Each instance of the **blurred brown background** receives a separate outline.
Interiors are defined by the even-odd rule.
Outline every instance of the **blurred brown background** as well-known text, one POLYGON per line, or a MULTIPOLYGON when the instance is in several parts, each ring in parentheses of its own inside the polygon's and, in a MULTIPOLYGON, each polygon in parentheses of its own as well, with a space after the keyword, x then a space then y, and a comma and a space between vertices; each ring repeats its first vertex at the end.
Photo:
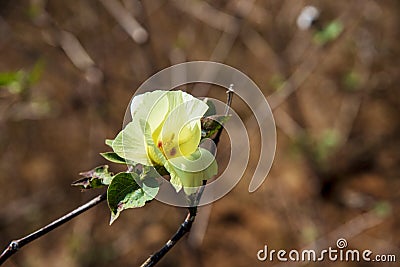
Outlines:
MULTIPOLYGON (((339 236, 347 239, 349 249, 370 249, 376 254, 395 254, 400 261, 400 170, 400 103, 399 78, 400 2, 395 0, 335 1, 248 0, 188 1, 88 0, 83 1, 1 0, 0 9, 0 204, 0 247, 46 224, 99 194, 102 190, 81 192, 69 184, 79 178, 77 173, 107 162, 97 154, 107 150, 103 139, 114 137, 121 127, 125 109, 136 88, 151 75, 164 68, 177 63, 194 60, 211 60, 226 63, 244 72, 254 80, 268 98, 276 119, 278 142, 275 161, 268 178, 259 190, 252 194, 246 192, 256 162, 259 142, 254 118, 240 99, 234 98, 233 108, 239 111, 252 137, 252 155, 247 174, 232 192, 212 206, 201 209, 191 235, 183 240, 160 262, 159 266, 280 266, 279 262, 268 263, 257 261, 256 253, 266 245, 271 249, 300 249, 314 246, 320 249, 334 247, 339 236), (307 17, 302 17, 303 29, 299 28, 297 20, 304 7, 311 4, 321 12, 318 21, 307 27, 307 17)), ((158 202, 153 202, 144 208, 124 212, 113 225, 109 226, 109 209, 103 203, 40 239, 28 245, 6 262, 3 266, 137 266, 172 236, 185 216, 185 210, 168 206, 158 202)), ((326 262, 323 266, 389 266, 384 263, 367 263, 326 262)), ((226 162, 227 142, 226 137, 219 145, 221 166, 226 162)), ((222 100, 226 97, 222 91, 214 96, 222 100)), ((293 266, 320 266, 304 262, 293 266)), ((110 165, 115 172, 120 166, 110 165)))

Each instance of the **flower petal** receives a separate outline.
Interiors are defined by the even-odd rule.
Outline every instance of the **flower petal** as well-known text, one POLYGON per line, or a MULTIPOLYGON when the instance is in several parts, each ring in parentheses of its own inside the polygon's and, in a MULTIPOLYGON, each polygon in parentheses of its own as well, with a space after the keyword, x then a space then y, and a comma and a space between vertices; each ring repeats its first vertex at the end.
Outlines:
POLYGON ((119 133, 113 141, 112 144, 112 149, 122 158, 146 165, 152 165, 147 154, 147 150, 145 141, 143 127, 137 122, 139 121, 134 120, 126 125, 126 127, 121 131, 119 133))
MULTIPOLYGON (((193 153, 187 157, 176 157, 168 160, 168 169, 166 166, 171 175, 171 180, 174 179, 176 184, 178 177, 184 189, 187 194, 193 194, 197 189, 196 187, 201 186, 203 180, 207 180, 216 175, 218 171, 218 167, 214 156, 207 150, 203 148, 199 148, 193 153)), ((171 182, 173 185, 174 183, 172 180, 171 182)))
POLYGON ((168 91, 155 90, 157 91, 148 92, 140 95, 138 95, 133 98, 130 106, 131 110, 132 120, 137 119, 138 121, 142 120, 146 120, 153 132, 161 125, 169 111, 169 105, 167 96, 168 91))
POLYGON ((153 164, 154 163, 155 165, 159 165, 163 166, 165 164, 166 160, 160 149, 156 146, 152 137, 152 134, 150 126, 145 120, 140 120, 140 123, 143 129, 145 142, 147 146, 147 154, 153 164))
POLYGON ((175 107, 168 115, 164 123, 161 133, 161 140, 164 152, 167 158, 171 158, 184 155, 189 155, 197 149, 201 136, 200 119, 205 112, 207 111, 208 107, 203 101, 193 98, 193 99, 182 103, 175 107))

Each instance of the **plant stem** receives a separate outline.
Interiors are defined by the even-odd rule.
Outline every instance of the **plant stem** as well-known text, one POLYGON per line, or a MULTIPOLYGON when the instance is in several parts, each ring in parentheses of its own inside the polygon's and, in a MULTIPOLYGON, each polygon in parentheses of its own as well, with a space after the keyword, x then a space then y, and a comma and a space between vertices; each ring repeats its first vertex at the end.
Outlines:
POLYGON ((153 266, 168 253, 171 248, 175 246, 175 245, 185 234, 189 232, 195 219, 197 212, 197 207, 190 207, 186 218, 182 224, 181 224, 176 233, 172 236, 170 240, 167 241, 163 247, 148 258, 141 266, 142 267, 149 267, 153 266))
MULTIPOLYGON (((55 229, 77 216, 107 199, 107 193, 105 192, 67 214, 45 226, 34 232, 22 238, 11 241, 0 256, 0 265, 1 265, 21 248, 24 246, 55 229)), ((167 252, 187 233, 189 232, 195 219, 197 212, 197 206, 189 207, 189 211, 186 218, 177 231, 165 245, 158 251, 149 257, 140 267, 147 267, 154 266, 160 259, 164 257, 167 252)), ((233 85, 232 84, 227 92, 227 108, 225 112, 227 116, 230 107, 231 106, 234 90, 232 89, 233 85)), ((195 200, 196 206, 199 202, 207 180, 203 180, 203 185, 199 191, 195 200)), ((218 145, 223 128, 222 126, 213 139, 216 145, 218 145)))
POLYGON ((98 204, 103 201, 107 198, 107 194, 103 193, 95 198, 79 207, 67 214, 45 226, 34 232, 22 238, 15 240, 11 241, 7 248, 3 252, 0 256, 0 265, 2 264, 11 256, 24 246, 55 229, 77 216, 98 204))
MULTIPOLYGON (((226 117, 229 113, 229 109, 231 106, 234 92, 233 88, 233 84, 231 84, 229 88, 226 92, 227 96, 227 105, 225 111, 225 115, 226 117)), ((215 145, 219 145, 218 144, 220 140, 220 137, 222 133, 223 129, 221 126, 217 133, 213 139, 215 145)))
MULTIPOLYGON (((175 234, 171 238, 171 239, 167 241, 163 247, 148 258, 140 267, 149 267, 153 266, 161 260, 168 252, 186 233, 190 232, 191 228, 196 216, 197 212, 197 206, 189 207, 189 212, 184 222, 180 226, 175 234)), ((233 87, 232 83, 227 92, 227 106, 225 111, 225 115, 228 115, 232 102, 234 92, 233 87)), ((203 180, 203 185, 200 189, 195 200, 195 205, 198 205, 199 202, 204 190, 207 180, 203 180)), ((224 130, 222 126, 218 131, 216 135, 213 139, 216 146, 218 145, 222 131, 224 130)))
POLYGON ((197 206, 204 191, 207 180, 203 180, 203 184, 196 196, 195 201, 196 206, 192 207, 188 207, 189 211, 184 222, 180 226, 175 234, 166 243, 160 250, 156 252, 147 259, 140 267, 149 267, 153 266, 157 263, 164 257, 167 253, 186 233, 190 232, 193 223, 197 214, 197 206))

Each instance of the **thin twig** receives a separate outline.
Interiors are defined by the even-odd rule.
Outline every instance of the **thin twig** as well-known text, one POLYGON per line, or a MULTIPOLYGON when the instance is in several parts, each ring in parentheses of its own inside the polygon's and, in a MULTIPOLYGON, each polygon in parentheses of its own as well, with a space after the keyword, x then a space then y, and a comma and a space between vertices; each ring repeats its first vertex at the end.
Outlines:
POLYGON ((55 229, 77 216, 91 208, 95 206, 106 199, 106 193, 103 193, 95 198, 79 207, 67 214, 45 226, 34 232, 22 238, 15 240, 11 241, 7 248, 3 252, 0 256, 0 265, 3 263, 11 256, 24 246, 55 229))
MULTIPOLYGON (((193 223, 197 214, 197 206, 204 191, 207 180, 203 180, 203 185, 197 194, 195 201, 195 207, 189 207, 189 211, 184 222, 180 226, 175 234, 171 238, 171 239, 167 241, 163 247, 148 258, 140 267, 149 267, 154 266, 168 253, 171 248, 175 246, 178 241, 187 233, 190 232, 193 223)), ((226 93, 227 93, 227 106, 225 111, 225 115, 229 115, 229 107, 231 107, 234 92, 232 83, 229 88, 226 93)), ((224 130, 222 126, 218 131, 216 135, 213 139, 216 146, 218 145, 222 131, 224 130)))
POLYGON ((61 30, 59 33, 59 44, 67 56, 76 67, 81 70, 84 71, 91 67, 94 67, 95 63, 76 36, 71 33, 67 31, 61 30))
MULTIPOLYGON (((45 226, 34 232, 22 238, 11 241, 0 256, 0 265, 24 246, 55 229, 103 201, 107 199, 107 193, 103 193, 93 199, 67 214, 45 226)), ((204 179, 203 184, 198 193, 195 200, 195 207, 189 207, 189 212, 185 220, 181 225, 175 234, 161 249, 151 256, 141 265, 144 266, 154 266, 185 234, 190 231, 191 228, 197 213, 197 207, 206 184, 206 180, 204 179)), ((227 116, 231 105, 234 91, 233 92, 232 84, 227 92, 227 109, 224 111, 227 116)), ((223 128, 222 126, 217 133, 216 137, 213 139, 216 145, 218 144, 220 135, 221 135, 223 128)))
POLYGON ((149 257, 141 266, 142 267, 149 267, 153 266, 161 260, 169 251, 185 234, 189 232, 195 219, 195 218, 197 211, 197 207, 191 207, 190 209, 189 207, 189 212, 186 218, 177 231, 172 237, 171 239, 167 241, 165 245, 158 251, 149 257))
MULTIPOLYGON (((233 86, 235 85, 231 84, 229 88, 226 93, 227 93, 227 105, 225 111, 225 116, 227 116, 229 112, 229 107, 231 107, 233 95, 234 93, 233 86)), ((222 133, 223 129, 223 127, 221 127, 218 131, 213 140, 216 146, 219 143, 220 137, 222 133)))
POLYGON ((186 233, 190 232, 193 223, 197 214, 197 206, 199 202, 204 191, 207 180, 203 180, 203 184, 196 196, 194 202, 196 206, 192 207, 188 207, 189 211, 184 221, 180 226, 175 234, 166 243, 160 250, 156 252, 147 259, 140 267, 148 267, 153 266, 161 260, 168 252, 186 233))
POLYGON ((213 7, 205 1, 199 1, 189 0, 191 1, 183 0, 177 0, 172 2, 177 8, 186 13, 191 15, 204 23, 209 26, 219 30, 223 32, 234 32, 236 23, 235 24, 236 19, 234 16, 230 15, 219 10, 213 7))
POLYGON ((148 33, 124 7, 121 3, 115 0, 99 0, 105 8, 114 18, 119 24, 126 32, 136 43, 141 44, 145 43, 148 39, 148 33))

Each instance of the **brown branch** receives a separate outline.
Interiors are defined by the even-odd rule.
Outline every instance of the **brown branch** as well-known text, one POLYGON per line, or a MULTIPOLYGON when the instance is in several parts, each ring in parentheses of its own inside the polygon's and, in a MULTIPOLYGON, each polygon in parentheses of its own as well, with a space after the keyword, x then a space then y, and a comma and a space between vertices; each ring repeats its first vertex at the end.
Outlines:
MULTIPOLYGON (((103 201, 107 199, 107 193, 105 192, 67 214, 45 226, 34 232, 22 238, 11 241, 0 256, 0 265, 24 246, 55 229, 103 201)), ((189 232, 195 219, 197 212, 197 206, 205 188, 206 180, 204 180, 203 185, 200 189, 194 201, 194 207, 189 207, 189 211, 187 216, 183 223, 180 226, 177 231, 167 243, 158 251, 149 257, 141 266, 154 266, 159 260, 165 256, 168 252, 185 234, 189 232)), ((229 108, 231 105, 234 92, 232 84, 227 92, 227 107, 225 111, 226 116, 229 112, 229 108)), ((215 145, 218 145, 221 133, 222 133, 223 127, 221 127, 214 138, 215 145)))
POLYGON ((160 250, 156 252, 147 259, 141 266, 142 267, 149 267, 153 266, 161 260, 169 251, 186 233, 190 232, 190 230, 195 219, 197 211, 197 207, 190 207, 186 218, 182 224, 180 226, 175 234, 166 243, 160 250))
POLYGON ((69 221, 82 213, 95 206, 106 199, 107 196, 105 192, 90 201, 84 204, 67 214, 45 226, 34 232, 22 238, 15 240, 11 241, 10 243, 0 256, 0 265, 4 263, 9 257, 16 253, 19 249, 33 241, 55 229, 69 221))
MULTIPOLYGON (((233 87, 235 85, 231 84, 228 90, 226 91, 227 95, 227 105, 225 111, 225 116, 227 116, 229 112, 229 109, 231 106, 234 92, 233 87)), ((223 129, 223 127, 220 127, 220 128, 213 139, 214 142, 216 146, 217 146, 220 140, 220 137, 222 133, 223 129)))
MULTIPOLYGON (((190 232, 191 228, 196 216, 197 212, 197 206, 203 193, 207 181, 203 179, 203 185, 198 192, 194 204, 196 205, 193 207, 189 207, 189 211, 184 221, 180 226, 175 234, 171 238, 171 239, 167 241, 163 247, 148 258, 140 267, 149 267, 154 266, 169 252, 171 248, 175 246, 180 239, 187 233, 190 232)), ((233 84, 232 84, 227 91, 227 106, 225 111, 225 115, 228 115, 229 111, 229 107, 231 107, 233 96, 234 95, 233 84)), ((222 126, 218 131, 216 135, 213 140, 216 146, 218 145, 222 131, 224 130, 222 126)))
POLYGON ((156 252, 147 259, 140 267, 149 267, 153 266, 157 263, 168 253, 171 248, 175 246, 178 241, 187 233, 190 232, 193 223, 197 214, 197 206, 204 191, 207 180, 203 180, 203 184, 194 200, 195 207, 188 207, 189 211, 184 221, 180 226, 175 234, 165 244, 160 250, 156 252))
POLYGON ((103 5, 107 11, 111 14, 118 23, 126 32, 136 43, 141 44, 145 43, 148 39, 148 33, 139 23, 124 7, 119 1, 113 0, 99 0, 103 5))

